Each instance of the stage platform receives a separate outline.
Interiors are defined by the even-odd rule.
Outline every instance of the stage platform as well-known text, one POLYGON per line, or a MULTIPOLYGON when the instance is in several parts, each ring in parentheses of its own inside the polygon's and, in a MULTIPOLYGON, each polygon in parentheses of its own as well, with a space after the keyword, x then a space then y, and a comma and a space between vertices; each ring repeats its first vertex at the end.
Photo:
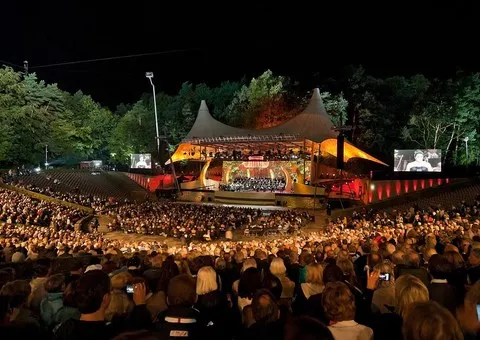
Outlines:
POLYGON ((274 206, 276 203, 276 198, 275 193, 271 192, 242 192, 220 191, 215 191, 214 196, 214 201, 218 203, 243 204, 266 205, 274 206))
POLYGON ((258 209, 266 211, 278 211, 287 210, 290 208, 286 207, 279 206, 273 205, 261 205, 261 206, 253 204, 239 204, 208 202, 204 203, 196 202, 177 202, 175 203, 182 204, 194 204, 211 205, 215 206, 232 207, 243 208, 258 209))

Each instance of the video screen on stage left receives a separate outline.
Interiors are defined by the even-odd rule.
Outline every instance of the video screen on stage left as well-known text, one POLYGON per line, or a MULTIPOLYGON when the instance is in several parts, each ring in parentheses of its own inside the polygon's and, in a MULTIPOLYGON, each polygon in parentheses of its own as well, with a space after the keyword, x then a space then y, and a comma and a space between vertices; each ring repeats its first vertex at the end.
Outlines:
POLYGON ((143 169, 151 169, 151 154, 131 154, 131 161, 130 168, 143 169))
POLYGON ((442 166, 441 149, 411 149, 409 150, 394 150, 394 172, 442 172, 442 166))

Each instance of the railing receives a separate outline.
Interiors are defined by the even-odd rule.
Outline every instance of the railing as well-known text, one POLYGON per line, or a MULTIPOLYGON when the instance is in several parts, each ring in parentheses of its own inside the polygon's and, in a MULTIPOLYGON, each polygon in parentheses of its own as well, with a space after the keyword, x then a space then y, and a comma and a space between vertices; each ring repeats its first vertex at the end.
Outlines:
POLYGON ((290 134, 286 135, 269 135, 247 136, 230 136, 208 137, 194 137, 184 140, 184 142, 189 142, 193 144, 216 143, 227 143, 250 142, 272 142, 291 141, 295 141, 299 139, 299 135, 290 134))

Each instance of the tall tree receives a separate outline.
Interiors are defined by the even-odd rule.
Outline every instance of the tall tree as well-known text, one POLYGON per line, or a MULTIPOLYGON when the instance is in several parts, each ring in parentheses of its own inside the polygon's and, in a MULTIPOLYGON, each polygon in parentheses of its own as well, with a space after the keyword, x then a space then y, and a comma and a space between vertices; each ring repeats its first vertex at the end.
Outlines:
POLYGON ((347 112, 348 102, 344 97, 343 93, 338 94, 333 96, 330 92, 323 92, 320 94, 324 104, 326 112, 330 117, 334 125, 338 127, 341 126, 345 126, 347 123, 347 112))
POLYGON ((256 127, 256 119, 261 111, 267 111, 267 116, 271 116, 274 114, 280 115, 284 112, 278 112, 274 113, 274 109, 279 107, 278 103, 281 103, 281 96, 285 93, 288 80, 284 77, 280 76, 275 76, 269 69, 257 78, 253 78, 250 82, 248 86, 244 85, 236 93, 230 105, 226 108, 225 115, 227 119, 227 123, 235 126, 250 127, 256 127))
POLYGON ((463 164, 480 163, 480 74, 478 73, 473 75, 462 77, 458 84, 458 92, 455 98, 457 113, 455 118, 456 132, 456 146, 455 159, 457 163, 463 164))

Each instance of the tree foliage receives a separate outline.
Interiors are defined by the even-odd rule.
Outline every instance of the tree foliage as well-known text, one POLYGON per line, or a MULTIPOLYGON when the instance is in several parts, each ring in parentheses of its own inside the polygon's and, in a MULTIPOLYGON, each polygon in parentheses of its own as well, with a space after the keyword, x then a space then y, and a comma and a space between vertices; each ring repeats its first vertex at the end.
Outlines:
MULTIPOLYGON (((353 128, 346 136, 356 145, 382 159, 388 160, 396 148, 440 148, 446 162, 465 165, 480 164, 480 74, 458 74, 455 78, 446 80, 428 79, 422 75, 380 78, 370 75, 361 67, 350 67, 345 75, 326 84, 321 94, 326 110, 335 126, 349 125, 353 128)), ((55 84, 47 84, 34 74, 23 75, 6 66, 0 70, 0 166, 43 164, 45 155, 45 145, 49 147, 49 162, 64 158, 91 159, 127 163, 130 154, 142 152, 156 154, 155 123, 152 94, 145 94, 135 103, 118 105, 114 112, 98 103, 90 96, 79 91, 73 94, 63 91, 55 84)), ((183 83, 176 95, 156 94, 160 136, 165 136, 173 147, 182 141, 194 123, 201 100, 206 100, 213 117, 227 124, 247 128, 266 128, 280 124, 302 111, 310 98, 302 90, 297 90, 295 81, 268 71, 248 81, 226 81, 215 87, 204 84, 183 83)), ((161 144, 159 157, 166 156, 166 145, 161 144)))

